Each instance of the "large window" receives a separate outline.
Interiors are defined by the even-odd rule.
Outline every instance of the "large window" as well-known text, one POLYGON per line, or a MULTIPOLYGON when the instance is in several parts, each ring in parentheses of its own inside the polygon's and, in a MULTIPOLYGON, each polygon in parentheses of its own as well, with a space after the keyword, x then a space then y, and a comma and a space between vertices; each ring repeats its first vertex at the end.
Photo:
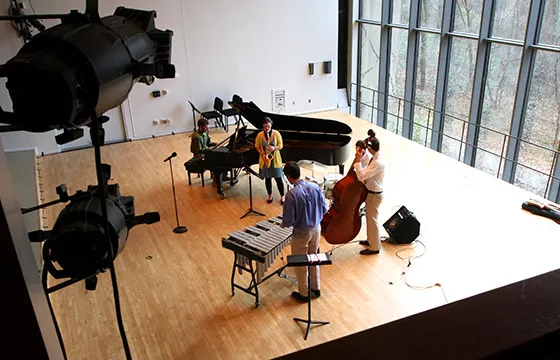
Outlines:
POLYGON ((480 169, 494 175, 500 175, 504 165, 502 160, 505 155, 512 116, 518 75, 521 57, 521 48, 509 45, 497 44, 492 44, 486 79, 483 108, 479 132, 478 147, 475 166, 480 169))
POLYGON ((542 23, 542 27, 539 38, 539 42, 543 44, 553 45, 560 46, 560 5, 559 1, 546 1, 543 20, 542 23))
POLYGON ((494 19, 492 29, 492 36, 502 38, 520 40, 524 40, 528 14, 531 0, 494 0, 494 19))
POLYGON ((421 12, 420 16, 421 22, 421 26, 423 27, 440 29, 441 27, 442 20, 443 0, 420 0, 421 12))
POLYGON ((389 69, 388 105, 387 122, 387 129, 394 132, 399 132, 402 127, 402 117, 404 110, 404 97, 406 73, 406 59, 408 39, 408 31, 400 29, 393 29, 391 35, 391 49, 389 69))
POLYGON ((455 8, 455 16, 454 29, 455 31, 473 34, 479 34, 481 16, 482 10, 482 4, 483 0, 457 0, 455 8))
POLYGON ((362 0, 360 4, 360 28, 358 92, 358 115, 371 122, 383 124, 388 130, 400 134, 477 168, 556 202, 560 201, 560 28, 560 0, 419 0, 411 4, 411 0, 362 0), (389 10, 388 17, 383 17, 381 12, 389 10))
POLYGON ((379 21, 381 20, 381 12, 382 0, 362 0, 361 3, 361 18, 366 20, 379 21))
POLYGON ((413 140, 427 146, 430 144, 431 134, 430 130, 433 124, 434 113, 433 113, 435 97, 437 74, 437 61, 433 60, 438 58, 440 36, 433 34, 421 32, 419 36, 419 49, 415 93, 413 140))
POLYGON ((408 25, 409 21, 410 4, 410 0, 393 0, 392 9, 393 10, 391 15, 392 23, 397 24, 408 25))
POLYGON ((519 163, 514 183, 528 190, 538 193, 545 193, 549 184, 549 176, 557 159, 557 154, 554 150, 559 151, 560 131, 560 53, 539 51, 536 57, 531 86, 529 99, 527 104, 525 120, 522 135, 522 139, 527 141, 520 144, 519 163))
POLYGON ((361 86, 360 90, 360 98, 361 104, 359 118, 366 119, 375 122, 378 99, 378 90, 380 38, 380 26, 369 24, 360 28, 361 35, 360 54, 360 82, 361 86))
POLYGON ((462 159, 464 155, 467 127, 467 120, 469 116, 476 59, 477 45, 475 40, 460 38, 454 38, 451 43, 451 57, 449 65, 448 80, 446 98, 442 145, 441 151, 446 154, 458 160, 462 159))

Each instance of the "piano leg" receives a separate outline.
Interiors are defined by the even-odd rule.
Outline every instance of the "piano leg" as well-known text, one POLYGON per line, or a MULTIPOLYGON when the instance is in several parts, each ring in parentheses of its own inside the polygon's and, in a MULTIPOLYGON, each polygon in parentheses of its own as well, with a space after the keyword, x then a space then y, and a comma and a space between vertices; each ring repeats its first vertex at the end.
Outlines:
POLYGON ((344 164, 340 164, 342 165, 339 165, 339 173, 343 175, 344 175, 344 164))

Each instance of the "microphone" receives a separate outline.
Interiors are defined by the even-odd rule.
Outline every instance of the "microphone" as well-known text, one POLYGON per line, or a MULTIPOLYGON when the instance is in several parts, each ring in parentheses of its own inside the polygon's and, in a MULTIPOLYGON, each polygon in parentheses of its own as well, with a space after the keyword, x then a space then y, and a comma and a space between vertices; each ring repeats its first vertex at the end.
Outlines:
POLYGON ((172 158, 177 156, 177 153, 175 152, 173 152, 170 156, 165 159, 164 162, 167 162, 168 161, 172 158))

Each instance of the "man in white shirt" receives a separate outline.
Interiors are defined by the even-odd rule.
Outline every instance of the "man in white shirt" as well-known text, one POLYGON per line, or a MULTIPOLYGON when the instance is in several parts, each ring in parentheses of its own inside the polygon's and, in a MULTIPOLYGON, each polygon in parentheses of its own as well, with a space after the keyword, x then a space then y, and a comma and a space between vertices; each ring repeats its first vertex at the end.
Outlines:
POLYGON ((379 152, 380 146, 378 138, 374 138, 367 145, 367 151, 372 157, 366 166, 362 165, 363 152, 357 151, 353 165, 358 179, 364 183, 368 190, 368 195, 366 199, 366 214, 367 236, 367 241, 362 241, 359 243, 368 247, 359 253, 365 255, 371 255, 379 253, 381 245, 378 219, 379 207, 383 199, 383 182, 385 170, 385 163, 380 157, 379 152))

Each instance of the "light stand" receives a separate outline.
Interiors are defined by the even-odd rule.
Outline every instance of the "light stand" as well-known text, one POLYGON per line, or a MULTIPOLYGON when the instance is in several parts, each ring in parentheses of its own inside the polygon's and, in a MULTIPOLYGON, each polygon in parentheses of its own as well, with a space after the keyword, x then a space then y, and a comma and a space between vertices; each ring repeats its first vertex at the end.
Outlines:
MULTIPOLYGON (((105 233, 110 235, 107 208, 105 187, 104 185, 101 158, 101 146, 104 142, 104 132, 101 132, 102 124, 93 107, 92 108, 92 123, 90 129, 90 135, 94 148, 96 171, 98 183, 98 187, 100 188, 99 195, 101 202, 102 213, 105 226, 105 233)), ((114 252, 113 245, 108 235, 107 239, 110 243, 111 259, 109 268, 111 277, 116 311, 117 322, 123 345, 123 349, 127 360, 133 359, 132 358, 123 322, 122 317, 116 272, 114 266, 114 252)))
POLYGON ((174 151, 169 157, 164 160, 164 162, 165 162, 169 161, 170 169, 172 184, 174 203, 175 207, 176 221, 177 226, 174 228, 173 232, 179 234, 184 233, 188 231, 188 229, 184 226, 179 225, 178 212, 177 205, 175 188, 174 183, 174 179, 172 165, 172 158, 176 156, 178 154, 174 151))
POLYGON ((264 216, 266 215, 262 213, 254 210, 253 211, 252 202, 252 179, 251 174, 252 174, 262 180, 262 177, 248 166, 245 166, 244 169, 249 175, 249 191, 250 207, 248 211, 242 216, 239 218, 242 219, 253 213, 257 215, 264 216))

